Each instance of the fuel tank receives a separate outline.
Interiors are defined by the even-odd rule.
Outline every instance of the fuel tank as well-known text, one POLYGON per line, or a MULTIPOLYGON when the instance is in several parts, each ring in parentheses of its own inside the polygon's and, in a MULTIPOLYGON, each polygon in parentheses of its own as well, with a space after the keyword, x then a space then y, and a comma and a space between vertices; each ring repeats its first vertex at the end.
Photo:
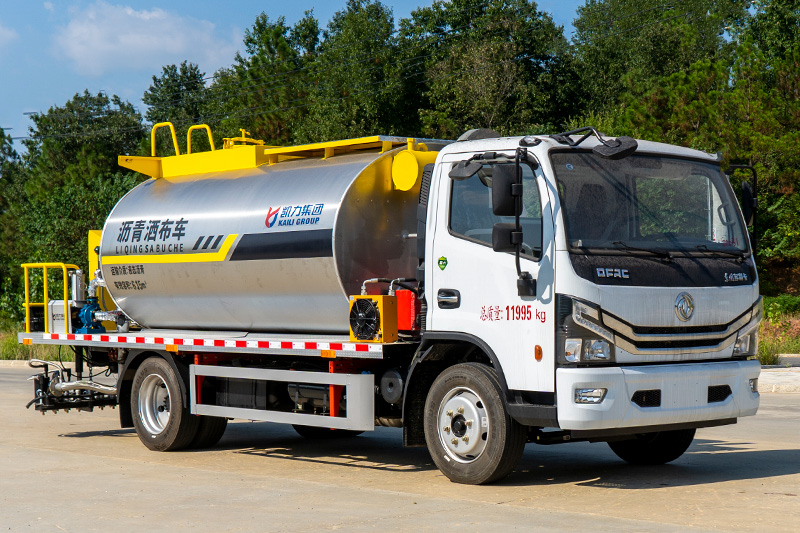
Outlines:
POLYGON ((396 190, 392 183, 392 159, 399 149, 383 153, 367 152, 345 154, 326 159, 298 159, 250 169, 149 180, 137 186, 119 201, 105 222, 101 242, 101 269, 109 292, 120 309, 144 327, 159 328, 293 332, 348 333, 348 295, 358 294, 365 278, 414 278, 417 264, 415 233, 419 182, 407 191, 396 190))

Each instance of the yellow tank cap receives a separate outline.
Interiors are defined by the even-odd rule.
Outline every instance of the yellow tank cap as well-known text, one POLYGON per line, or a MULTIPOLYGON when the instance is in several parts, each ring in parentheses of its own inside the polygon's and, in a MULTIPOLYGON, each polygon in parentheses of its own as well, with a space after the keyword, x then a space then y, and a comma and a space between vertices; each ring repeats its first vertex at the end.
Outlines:
POLYGON ((428 151, 426 146, 422 143, 415 144, 414 139, 408 139, 408 149, 402 151, 395 155, 392 164, 392 178, 395 189, 403 191, 411 190, 415 185, 422 175, 425 165, 435 162, 438 151, 428 151))

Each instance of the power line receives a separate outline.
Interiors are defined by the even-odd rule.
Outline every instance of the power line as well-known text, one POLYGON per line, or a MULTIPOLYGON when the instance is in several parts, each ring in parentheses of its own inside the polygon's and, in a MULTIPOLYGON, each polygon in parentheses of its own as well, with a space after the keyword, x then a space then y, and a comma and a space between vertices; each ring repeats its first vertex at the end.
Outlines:
MULTIPOLYGON (((381 80, 364 85, 362 89, 350 92, 347 96, 322 98, 311 101, 304 97, 291 100, 287 103, 302 102, 295 105, 288 105, 265 110, 269 105, 242 108, 238 111, 200 117, 203 121, 219 118, 228 119, 241 118, 258 114, 269 114, 306 108, 321 103, 340 102, 362 94, 374 91, 374 85, 386 85, 385 87, 377 89, 380 93, 395 89, 400 82, 425 73, 427 70, 420 70, 397 79, 389 80, 381 80)), ((58 134, 41 138, 84 137, 125 133, 140 130, 142 128, 124 128, 122 129, 110 129, 90 132, 58 134)), ((484 67, 462 69, 450 74, 450 78, 462 73, 488 69, 500 64, 526 60, 529 55, 512 58, 503 62, 493 62, 484 67)), ((416 83, 424 83, 424 79, 416 83)), ((150 125, 145 123, 145 127, 150 125)))
MULTIPOLYGON (((674 2, 663 4, 645 9, 640 10, 618 18, 610 18, 592 26, 580 30, 582 33, 598 27, 609 27, 618 22, 635 16, 644 13, 656 10, 663 9, 665 10, 674 8, 678 4, 685 2, 687 0, 675 0, 674 2)), ((571 33, 577 33, 577 29, 571 33)))
POLYGON ((638 26, 617 32, 598 36, 594 39, 593 39, 588 42, 592 42, 596 40, 601 40, 638 30, 661 24, 668 21, 679 18, 684 17, 691 14, 691 11, 686 11, 686 12, 676 15, 657 20, 651 23, 638 26))
MULTIPOLYGON (((408 67, 414 68, 424 63, 424 60, 444 51, 448 51, 453 45, 451 44, 434 52, 401 59, 390 64, 378 65, 369 68, 368 71, 383 68, 394 65, 395 66, 416 61, 408 67)), ((329 68, 315 70, 314 75, 336 69, 336 65, 347 66, 361 63, 375 59, 375 55, 361 61, 353 61, 349 59, 336 61, 329 68)), ((50 135, 37 135, 33 137, 39 139, 52 138, 64 138, 74 136, 87 136, 93 133, 70 133, 50 135)), ((215 115, 206 115, 198 117, 197 120, 225 117, 232 118, 240 115, 235 109, 232 113, 223 113, 215 115)), ((68 118, 77 118, 81 116, 92 116, 99 118, 112 115, 94 115, 90 113, 80 114, 72 114, 67 112, 57 113, 68 118)), ((210 103, 230 100, 227 95, 223 98, 213 99, 207 96, 196 99, 197 103, 204 100, 210 103)), ((428 43, 422 41, 401 49, 400 52, 406 52, 423 46, 428 43)), ((117 131, 117 132, 136 131, 138 127, 120 130, 109 129, 105 130, 98 130, 100 134, 105 134, 117 131)), ((448 30, 449 37, 464 36, 454 33, 466 27, 465 25, 448 30)), ((267 92, 264 96, 275 93, 279 89, 291 86, 290 84, 270 87, 271 91, 267 92)), ((446 42, 448 36, 437 35, 425 39, 446 42)), ((231 93, 231 87, 223 86, 219 92, 224 93, 231 93)), ((401 78, 407 79, 425 72, 422 70, 401 78)), ((314 70, 313 66, 294 70, 296 72, 307 70, 314 70)), ((522 33, 526 35, 536 30, 535 26, 522 33)), ((268 106, 259 106, 255 108, 239 108, 242 109, 261 109, 268 106)), ((529 54, 516 60, 530 58, 533 54, 529 54)), ((276 108, 267 112, 278 112, 283 108, 276 108)), ((294 109, 308 106, 292 106, 287 109, 294 109)), ((290 100, 290 102, 301 101, 305 98, 290 100)), ((119 113, 121 110, 112 110, 111 114, 119 113)), ((32 137, 16 137, 15 139, 28 139, 32 137)), ((516 10, 508 14, 513 15, 521 10, 516 10)), ((392 81, 390 80, 384 82, 380 81, 373 83, 388 83, 392 81)), ((458 71, 451 76, 459 75, 458 71)), ((241 84, 233 84, 234 88, 241 84)), ((235 95, 244 94, 240 92, 235 95)), ((289 73, 284 73, 284 77, 289 73)), ((48 117, 53 116, 49 113, 48 117)))
MULTIPOLYGON (((240 87, 247 89, 256 89, 264 86, 276 90, 265 93, 272 94, 283 88, 290 87, 292 84, 274 85, 283 79, 300 72, 309 71, 313 76, 334 70, 340 66, 349 66, 374 61, 378 57, 370 52, 335 61, 325 68, 320 69, 318 65, 312 64, 279 73, 256 77, 255 80, 270 78, 268 82, 262 84, 248 85, 253 79, 243 81, 219 87, 215 90, 213 85, 204 93, 192 99, 177 98, 159 105, 169 106, 177 104, 187 105, 207 101, 219 101, 212 98, 214 91, 225 93, 240 87), (365 58, 358 62, 357 58, 365 58)), ((458 32, 472 26, 475 22, 455 27, 438 34, 432 34, 420 41, 397 50, 397 54, 401 54, 437 41, 444 42, 449 38, 462 37, 458 32)), ((48 118, 62 116, 69 118, 78 118, 84 116, 92 116, 92 113, 74 114, 68 112, 48 113, 48 118)), ((430 54, 422 55, 397 61, 393 64, 434 56, 435 52, 430 54)), ((527 11, 524 7, 504 13, 507 16, 514 16, 527 11)), ((268 66, 274 67, 297 59, 290 58, 269 64, 268 66)), ((327 52, 351 48, 357 45, 348 45, 332 48, 327 52)), ((368 71, 384 68, 381 64, 368 68, 368 71)), ((250 94, 256 91, 238 92, 237 96, 243 94, 250 94)), ((167 87, 181 84, 179 82, 162 85, 167 87)), ((390 33, 390 35, 400 32, 402 28, 398 28, 390 33)), ((461 13, 467 12, 468 8, 456 12, 461 13)), ((216 78, 217 74, 203 79, 216 78)), ((538 28, 532 27, 528 30, 531 32, 538 28)), ((482 8, 489 7, 485 3, 482 8)))

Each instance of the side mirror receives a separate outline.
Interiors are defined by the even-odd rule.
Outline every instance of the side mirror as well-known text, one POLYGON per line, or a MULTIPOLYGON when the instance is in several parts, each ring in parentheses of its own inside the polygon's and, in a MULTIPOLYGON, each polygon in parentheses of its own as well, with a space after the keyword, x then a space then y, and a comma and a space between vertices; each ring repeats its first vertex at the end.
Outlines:
POLYGON ((515 252, 518 244, 514 239, 518 239, 520 244, 522 241, 522 233, 516 231, 516 223, 497 223, 493 225, 492 234, 492 247, 495 252, 515 252))
POLYGON ((492 176, 492 205, 494 215, 501 216, 521 216, 521 206, 517 201, 517 197, 521 195, 521 184, 517 184, 516 169, 515 165, 502 164, 494 166, 492 176))
POLYGON ((757 201, 750 183, 746 181, 742 181, 741 185, 742 193, 742 210, 746 225, 752 225, 753 223, 755 209, 757 205, 757 201))

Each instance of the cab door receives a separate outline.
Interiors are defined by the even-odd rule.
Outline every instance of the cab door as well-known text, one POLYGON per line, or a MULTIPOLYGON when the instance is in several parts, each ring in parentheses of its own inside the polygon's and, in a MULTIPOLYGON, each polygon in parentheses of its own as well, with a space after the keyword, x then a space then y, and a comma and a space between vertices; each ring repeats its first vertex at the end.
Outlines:
POLYGON ((522 271, 528 271, 536 281, 536 297, 518 296, 515 257, 514 253, 494 252, 492 246, 492 226, 499 222, 514 222, 513 217, 497 217, 492 212, 491 185, 494 165, 511 163, 484 163, 479 171, 468 179, 454 180, 447 175, 454 164, 469 158, 471 154, 452 154, 436 167, 441 173, 435 181, 435 221, 429 221, 429 227, 435 229, 427 251, 426 279, 430 280, 427 292, 429 316, 428 327, 432 332, 448 332, 485 344, 499 362, 509 388, 515 390, 554 392, 554 259, 552 203, 541 169, 523 163, 523 213, 521 219, 524 242, 520 263, 522 271), (536 345, 541 347, 542 358, 536 359, 536 345))

